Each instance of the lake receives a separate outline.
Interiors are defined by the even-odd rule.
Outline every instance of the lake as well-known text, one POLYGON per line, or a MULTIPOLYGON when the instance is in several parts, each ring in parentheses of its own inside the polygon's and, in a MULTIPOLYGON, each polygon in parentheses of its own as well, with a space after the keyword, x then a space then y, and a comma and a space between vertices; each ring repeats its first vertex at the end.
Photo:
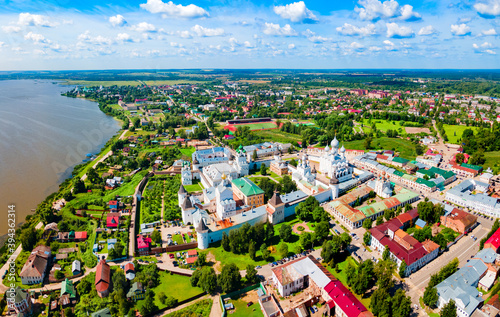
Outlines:
MULTIPOLYGON (((0 82, 0 209, 1 219, 6 219, 8 205, 12 204, 16 205, 16 223, 23 222, 26 216, 50 194, 58 190, 58 185, 70 175, 74 166, 81 163, 89 153, 97 154, 106 142, 120 130, 120 125, 115 119, 102 113, 95 102, 61 96, 61 93, 74 88, 49 81, 35 80, 10 80, 0 82)), ((7 232, 7 221, 0 221, 0 236, 7 232)))

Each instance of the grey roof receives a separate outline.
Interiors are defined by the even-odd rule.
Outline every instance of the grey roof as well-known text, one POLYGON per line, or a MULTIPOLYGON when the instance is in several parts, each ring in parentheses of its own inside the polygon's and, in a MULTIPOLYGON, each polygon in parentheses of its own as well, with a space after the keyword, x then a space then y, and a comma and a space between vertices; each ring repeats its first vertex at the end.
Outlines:
POLYGON ((307 197, 309 196, 300 190, 298 190, 285 195, 280 196, 283 203, 288 203, 292 204, 294 201, 302 199, 307 197))
POLYGON ((302 260, 295 262, 291 264, 300 274, 304 275, 308 275, 320 289, 324 288, 331 280, 322 271, 308 256, 302 260))
POLYGON ((81 269, 81 264, 79 260, 76 260, 72 262, 72 271, 80 271, 81 269))
POLYGON ((478 291, 476 288, 481 277, 487 270, 486 265, 481 260, 475 259, 471 259, 466 265, 436 286, 439 297, 445 302, 447 302, 451 299, 455 300, 456 304, 464 310, 470 316, 483 300, 479 295, 478 291))
POLYGON ((187 196, 184 200, 181 206, 182 210, 183 208, 184 210, 193 208, 193 206, 191 202, 191 200, 189 196, 187 196))
POLYGON ((182 184, 181 185, 179 189, 178 194, 186 194, 187 192, 182 184))
POLYGON ((20 303, 24 300, 28 300, 29 296, 29 294, 27 290, 23 289, 22 288, 18 286, 15 290, 15 303, 20 303))
POLYGON ((489 248, 485 248, 477 253, 474 258, 479 259, 486 263, 494 263, 496 259, 497 255, 495 251, 493 249, 489 248))
POLYGON ((199 233, 208 231, 209 230, 205 223, 203 219, 201 219, 197 227, 196 226, 196 231, 199 233))

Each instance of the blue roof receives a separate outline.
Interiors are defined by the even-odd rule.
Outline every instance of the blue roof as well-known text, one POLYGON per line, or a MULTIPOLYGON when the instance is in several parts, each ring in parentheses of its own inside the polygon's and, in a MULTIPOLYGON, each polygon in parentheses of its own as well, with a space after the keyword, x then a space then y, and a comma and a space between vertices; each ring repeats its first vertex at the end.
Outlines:
POLYGON ((415 225, 421 227, 421 228, 425 227, 426 223, 426 222, 421 219, 418 219, 415 223, 415 225))

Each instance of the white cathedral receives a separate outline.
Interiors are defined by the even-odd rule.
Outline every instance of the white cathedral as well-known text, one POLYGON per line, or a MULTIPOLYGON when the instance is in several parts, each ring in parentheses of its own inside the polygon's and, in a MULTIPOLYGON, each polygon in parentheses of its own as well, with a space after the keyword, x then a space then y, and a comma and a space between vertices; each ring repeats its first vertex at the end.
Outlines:
POLYGON ((343 182, 352 179, 353 175, 353 167, 350 167, 346 158, 345 157, 345 150, 344 145, 338 150, 339 142, 335 137, 331 142, 331 148, 327 145, 324 150, 324 154, 320 158, 319 171, 324 174, 325 174, 330 178, 337 178, 339 182, 343 182))

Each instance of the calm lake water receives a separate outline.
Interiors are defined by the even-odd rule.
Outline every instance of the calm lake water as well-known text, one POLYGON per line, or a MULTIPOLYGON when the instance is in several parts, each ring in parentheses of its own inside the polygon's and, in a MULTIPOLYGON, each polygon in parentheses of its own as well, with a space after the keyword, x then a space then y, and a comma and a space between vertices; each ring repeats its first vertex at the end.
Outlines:
POLYGON ((27 80, 15 80, 11 81, 0 81, 0 224, 0 236, 7 232, 7 206, 13 203, 16 207, 16 223, 23 222, 26 216, 48 195, 58 190, 58 186, 65 178, 69 177, 74 166, 82 162, 88 153, 97 154, 102 147, 120 128, 118 122, 101 112, 95 102, 79 99, 69 98, 59 95, 73 87, 56 84, 51 81, 27 80))

